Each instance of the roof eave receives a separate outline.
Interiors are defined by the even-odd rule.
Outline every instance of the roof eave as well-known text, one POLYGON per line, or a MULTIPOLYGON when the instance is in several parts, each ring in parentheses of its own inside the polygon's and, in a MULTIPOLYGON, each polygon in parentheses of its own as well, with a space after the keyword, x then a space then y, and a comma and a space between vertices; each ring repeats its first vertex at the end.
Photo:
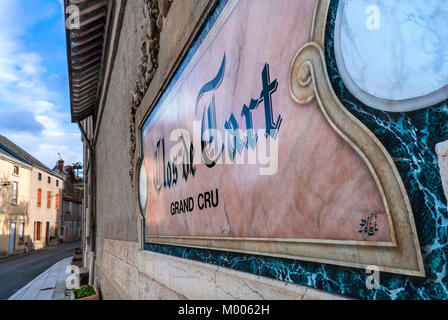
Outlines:
POLYGON ((69 5, 74 5, 78 6, 80 13, 80 28, 70 30, 67 26, 66 29, 67 63, 69 76, 71 119, 73 123, 81 121, 95 114, 101 77, 101 72, 103 68, 103 61, 105 45, 105 38, 108 15, 108 10, 109 0, 64 0, 65 12, 69 5), (82 82, 86 69, 90 74, 88 83, 82 82), (75 97, 74 90, 74 82, 77 82, 77 92, 75 97), (101 52, 101 55, 91 53, 101 52), (93 74, 90 70, 94 70, 93 74))

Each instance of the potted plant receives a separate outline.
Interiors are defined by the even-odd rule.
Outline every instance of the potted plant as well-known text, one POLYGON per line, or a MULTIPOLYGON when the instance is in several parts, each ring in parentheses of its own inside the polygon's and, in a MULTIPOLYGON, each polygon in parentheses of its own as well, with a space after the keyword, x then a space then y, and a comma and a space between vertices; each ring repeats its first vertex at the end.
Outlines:
POLYGON ((74 292, 74 300, 99 300, 99 294, 97 288, 94 286, 89 285, 82 287, 79 289, 75 289, 74 292))

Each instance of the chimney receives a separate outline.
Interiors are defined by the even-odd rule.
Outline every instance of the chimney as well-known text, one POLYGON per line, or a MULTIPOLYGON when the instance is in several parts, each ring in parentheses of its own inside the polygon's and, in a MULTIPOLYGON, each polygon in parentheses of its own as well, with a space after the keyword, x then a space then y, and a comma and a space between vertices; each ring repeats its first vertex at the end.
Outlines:
POLYGON ((61 159, 57 161, 57 164, 59 173, 64 173, 64 160, 61 159))

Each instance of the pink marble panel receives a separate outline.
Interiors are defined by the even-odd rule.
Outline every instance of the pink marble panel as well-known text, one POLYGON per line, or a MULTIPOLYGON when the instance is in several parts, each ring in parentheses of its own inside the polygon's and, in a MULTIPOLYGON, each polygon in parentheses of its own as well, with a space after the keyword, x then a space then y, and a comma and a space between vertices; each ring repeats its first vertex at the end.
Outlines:
MULTIPOLYGON (((359 155, 329 126, 315 99, 307 105, 297 105, 290 96, 288 82, 289 66, 296 52, 309 38, 315 1, 280 0, 241 0, 193 68, 181 81, 177 90, 172 90, 170 95, 151 117, 143 133, 143 141, 148 180, 148 198, 146 210, 147 234, 153 236, 183 236, 314 239, 335 240, 391 241, 391 233, 382 199, 370 171, 359 155), (176 143, 169 140, 171 132, 178 128, 187 129, 193 140, 193 121, 201 121, 205 102, 200 104, 196 113, 196 101, 200 89, 217 75, 224 53, 226 57, 225 73, 221 85, 215 90, 206 94, 201 100, 209 102, 215 97, 217 129, 224 132, 224 124, 233 112, 240 127, 245 129, 245 121, 241 113, 244 104, 249 105, 251 98, 258 99, 262 88, 262 70, 267 62, 271 81, 278 80, 278 88, 272 95, 273 121, 280 115, 283 119, 277 135, 278 146, 278 171, 272 175, 260 175, 261 164, 219 164, 209 169, 204 163, 195 165, 195 175, 185 180, 182 176, 182 165, 177 165, 178 179, 176 184, 157 193, 154 186, 156 173, 154 155, 159 139, 164 138, 166 159, 176 143), (218 189, 218 206, 199 210, 198 195, 211 191, 215 195, 218 189), (193 197, 194 211, 172 215, 172 203, 193 197), (376 226, 372 233, 360 232, 360 224, 371 216, 376 226)), ((254 129, 262 129, 266 127, 263 101, 253 112, 254 129)), ((272 139, 259 135, 258 145, 272 139)))

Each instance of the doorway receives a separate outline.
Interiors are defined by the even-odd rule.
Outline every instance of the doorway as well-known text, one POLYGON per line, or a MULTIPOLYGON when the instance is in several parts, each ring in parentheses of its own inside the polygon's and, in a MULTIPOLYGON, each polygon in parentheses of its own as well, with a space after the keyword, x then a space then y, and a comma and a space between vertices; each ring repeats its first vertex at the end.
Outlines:
POLYGON ((58 222, 55 222, 54 232, 54 236, 57 241, 58 239, 58 231, 59 227, 58 222))
POLYGON ((12 254, 14 253, 15 249, 15 241, 16 227, 16 223, 17 222, 13 221, 10 226, 10 236, 9 249, 9 253, 12 254))
POLYGON ((46 245, 49 245, 50 229, 50 222, 46 222, 46 230, 45 241, 46 245))

